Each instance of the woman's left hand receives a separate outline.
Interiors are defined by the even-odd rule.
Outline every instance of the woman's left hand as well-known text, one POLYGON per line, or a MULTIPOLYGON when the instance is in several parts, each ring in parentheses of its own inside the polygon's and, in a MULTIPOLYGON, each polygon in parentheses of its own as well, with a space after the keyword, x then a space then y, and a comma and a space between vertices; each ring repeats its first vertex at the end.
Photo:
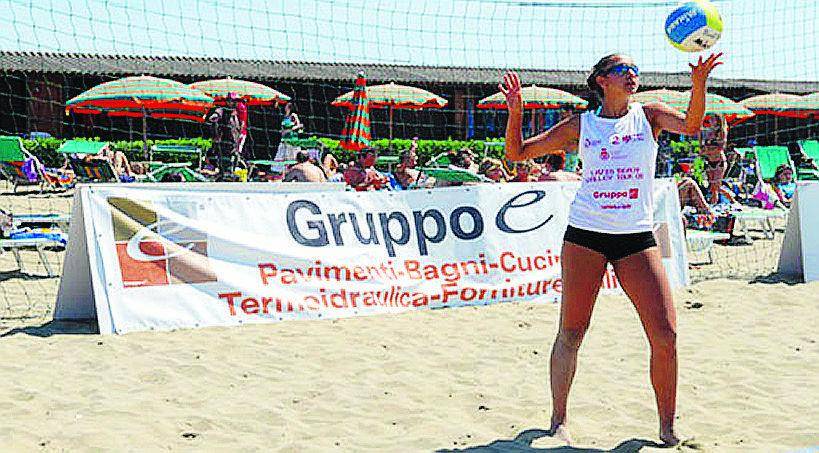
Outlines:
POLYGON ((696 65, 690 63, 692 83, 695 85, 705 85, 708 77, 713 68, 724 63, 718 59, 724 54, 721 52, 717 54, 713 53, 705 60, 700 56, 696 65))

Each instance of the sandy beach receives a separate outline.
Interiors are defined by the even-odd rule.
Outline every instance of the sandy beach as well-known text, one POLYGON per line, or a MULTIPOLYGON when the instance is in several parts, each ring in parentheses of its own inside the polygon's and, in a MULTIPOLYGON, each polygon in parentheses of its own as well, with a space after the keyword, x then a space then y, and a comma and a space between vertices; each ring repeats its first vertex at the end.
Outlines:
MULTIPOLYGON (((474 308, 446 309, 384 316, 111 336, 94 335, 88 325, 50 323, 59 278, 30 277, 17 271, 12 255, 0 254, 0 380, 0 451, 469 451, 478 452, 579 451, 658 452, 656 411, 648 376, 648 347, 633 307, 624 296, 600 297, 580 358, 569 407, 570 427, 577 443, 573 449, 546 435, 551 407, 548 385, 549 352, 556 330, 559 306, 513 303, 474 308)), ((674 292, 678 315, 680 373, 677 429, 685 440, 681 451, 787 452, 819 446, 819 283, 794 284, 762 271, 755 278, 709 279, 707 269, 699 268, 698 283, 674 292)), ((2 195, 0 207, 18 212, 69 212, 71 198, 67 195, 35 197, 2 195)), ((740 266, 743 257, 770 261, 776 242, 760 240, 745 248, 717 251, 715 265, 720 269, 740 266)), ((32 251, 24 254, 28 272, 43 274, 32 251)), ((60 263, 65 252, 47 252, 52 263, 60 263)), ((775 261, 760 263, 760 271, 775 266, 775 261)))

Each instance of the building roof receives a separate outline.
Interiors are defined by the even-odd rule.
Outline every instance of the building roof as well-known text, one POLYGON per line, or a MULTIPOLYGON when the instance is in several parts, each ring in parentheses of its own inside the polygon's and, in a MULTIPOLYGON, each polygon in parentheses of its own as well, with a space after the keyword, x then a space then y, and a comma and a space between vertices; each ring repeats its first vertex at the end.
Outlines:
MULTIPOLYGON (((328 81, 351 81, 358 71, 364 70, 370 82, 439 83, 460 85, 481 84, 496 84, 504 70, 499 68, 453 67, 375 64, 371 63, 328 63, 168 56, 142 56, 0 51, 0 70, 8 72, 20 72, 105 75, 120 76, 141 74, 170 77, 213 78, 229 76, 257 80, 328 81)), ((819 81, 794 81, 723 79, 715 78, 709 81, 710 87, 726 89, 744 89, 769 92, 807 93, 819 91, 819 81)), ((519 69, 520 77, 528 83, 548 86, 585 86, 586 71, 519 69)), ((690 78, 687 72, 674 73, 644 72, 641 76, 641 84, 648 87, 661 87, 681 89, 690 87, 690 78)))

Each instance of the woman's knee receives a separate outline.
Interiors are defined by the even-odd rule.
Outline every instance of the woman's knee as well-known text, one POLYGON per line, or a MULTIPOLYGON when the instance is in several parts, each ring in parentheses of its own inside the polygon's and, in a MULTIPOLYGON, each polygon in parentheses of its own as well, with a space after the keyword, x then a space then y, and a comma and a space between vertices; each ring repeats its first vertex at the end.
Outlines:
POLYGON ((581 327, 573 327, 567 328, 563 327, 558 331, 557 341, 562 345, 571 349, 579 349, 586 332, 587 326, 581 327))
POLYGON ((676 345, 677 336, 676 327, 670 322, 665 322, 654 326, 647 332, 651 346, 665 349, 670 348, 674 348, 676 345))

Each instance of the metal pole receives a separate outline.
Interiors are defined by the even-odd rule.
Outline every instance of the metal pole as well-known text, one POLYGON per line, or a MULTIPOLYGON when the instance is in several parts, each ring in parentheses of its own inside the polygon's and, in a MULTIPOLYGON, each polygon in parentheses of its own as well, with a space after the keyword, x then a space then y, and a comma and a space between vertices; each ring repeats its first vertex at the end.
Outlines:
POLYGON ((149 153, 147 142, 147 113, 145 108, 143 104, 142 109, 142 126, 143 148, 143 158, 148 158, 149 161, 152 161, 152 152, 149 153))

